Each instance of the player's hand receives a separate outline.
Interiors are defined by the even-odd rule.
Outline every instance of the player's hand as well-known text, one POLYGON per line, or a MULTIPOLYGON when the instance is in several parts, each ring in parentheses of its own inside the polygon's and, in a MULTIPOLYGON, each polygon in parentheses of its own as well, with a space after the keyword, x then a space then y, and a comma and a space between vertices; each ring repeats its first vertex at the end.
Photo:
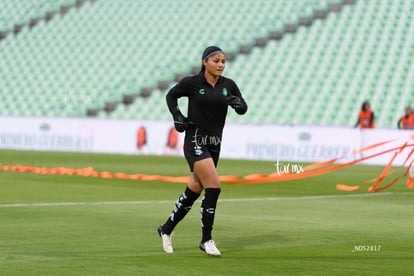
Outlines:
POLYGON ((178 110, 178 111, 173 114, 174 123, 175 129, 179 132, 183 132, 188 129, 190 124, 191 124, 185 116, 178 110))
POLYGON ((239 97, 232 95, 230 96, 229 96, 227 100, 227 104, 231 106, 233 109, 237 110, 243 108, 243 106, 244 106, 242 101, 239 97))

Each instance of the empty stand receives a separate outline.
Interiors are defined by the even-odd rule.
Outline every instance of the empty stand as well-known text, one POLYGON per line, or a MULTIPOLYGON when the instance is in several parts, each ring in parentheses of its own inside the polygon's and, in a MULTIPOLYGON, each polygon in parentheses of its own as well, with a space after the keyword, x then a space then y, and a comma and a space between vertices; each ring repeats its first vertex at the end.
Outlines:
POLYGON ((0 41, 0 115, 13 116, 78 116, 95 115, 102 118, 164 120, 171 119, 165 104, 165 91, 184 75, 197 72, 201 63, 200 56, 203 48, 211 44, 218 44, 230 57, 225 74, 237 81, 251 108, 248 115, 240 117, 230 111, 228 121, 260 123, 353 126, 362 101, 369 99, 377 116, 377 127, 394 127, 405 106, 413 102, 414 76, 414 41, 409 37, 414 31, 413 17, 414 2, 401 0, 363 1, 317 0, 280 1, 252 0, 239 1, 187 0, 168 2, 161 0, 130 0, 120 1, 108 0, 82 1, 82 5, 64 12, 30 26, 30 20, 80 2, 67 0, 51 1, 7 1, 0 15, 0 30, 12 30, 16 25, 27 24, 17 34, 9 35, 0 41), (35 7, 32 13, 21 13, 22 7, 35 7), (344 5, 349 2, 355 5, 344 5))

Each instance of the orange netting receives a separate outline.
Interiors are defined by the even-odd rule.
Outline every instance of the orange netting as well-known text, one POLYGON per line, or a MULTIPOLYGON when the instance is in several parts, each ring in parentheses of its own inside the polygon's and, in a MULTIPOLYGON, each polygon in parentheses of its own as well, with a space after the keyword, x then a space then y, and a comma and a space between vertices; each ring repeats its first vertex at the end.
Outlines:
MULTIPOLYGON (((325 174, 343 168, 386 154, 392 153, 393 155, 379 176, 362 182, 356 185, 336 184, 336 189, 344 191, 353 191, 358 190, 361 186, 376 182, 373 186, 369 187, 368 191, 371 192, 383 190, 388 188, 395 184, 398 180, 408 175, 410 167, 413 166, 414 142, 414 135, 410 135, 400 146, 389 148, 385 147, 395 140, 390 140, 374 144, 361 149, 353 153, 351 157, 354 157, 363 153, 371 152, 363 157, 357 158, 351 161, 338 164, 338 162, 347 157, 342 157, 311 164, 300 169, 300 172, 287 172, 281 173, 277 172, 270 174, 252 174, 244 176, 226 175, 220 177, 220 181, 229 184, 253 184, 284 181, 300 179, 325 174), (381 185, 386 176, 391 172, 395 173, 398 169, 391 170, 394 162, 398 155, 403 153, 406 148, 410 150, 401 167, 403 167, 403 173, 393 179, 388 183, 381 185), (371 151, 378 150, 375 152, 371 151)), ((26 172, 40 174, 75 175, 89 177, 112 178, 151 181, 159 181, 179 183, 187 183, 190 176, 171 176, 138 174, 129 174, 120 172, 96 171, 93 167, 79 168, 78 169, 63 167, 39 167, 19 165, 4 165, 0 164, 0 170, 18 172, 26 172)), ((412 189, 414 180, 408 177, 407 184, 407 188, 412 189)))

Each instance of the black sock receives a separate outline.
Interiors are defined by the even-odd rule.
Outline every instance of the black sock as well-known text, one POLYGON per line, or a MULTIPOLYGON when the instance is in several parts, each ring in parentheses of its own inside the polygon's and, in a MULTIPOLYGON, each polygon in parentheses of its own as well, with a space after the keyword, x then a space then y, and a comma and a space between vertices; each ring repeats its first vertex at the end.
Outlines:
POLYGON ((201 242, 203 243, 207 241, 212 239, 212 231, 214 222, 215 212, 216 207, 218 199, 221 189, 219 188, 207 188, 201 204, 201 212, 202 234, 202 238, 201 242))
POLYGON ((191 209, 193 204, 200 194, 192 191, 187 187, 185 191, 184 192, 175 203, 175 207, 167 220, 163 226, 163 229, 162 229, 164 233, 170 235, 175 227, 185 216, 191 209))

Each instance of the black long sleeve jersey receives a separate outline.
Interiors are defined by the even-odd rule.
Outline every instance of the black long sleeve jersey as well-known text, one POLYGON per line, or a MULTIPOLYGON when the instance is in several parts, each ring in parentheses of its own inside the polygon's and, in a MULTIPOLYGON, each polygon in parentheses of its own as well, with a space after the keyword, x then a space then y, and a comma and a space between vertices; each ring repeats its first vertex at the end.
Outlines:
POLYGON ((198 128, 201 134, 211 139, 221 141, 222 134, 225 123, 228 107, 227 98, 232 95, 239 97, 242 102, 242 107, 234 111, 241 115, 247 112, 247 105, 241 94, 239 89, 234 81, 226 77, 220 76, 215 86, 210 85, 203 75, 195 75, 183 78, 179 83, 169 90, 166 97, 168 107, 171 113, 175 111, 178 105, 178 98, 183 97, 188 97, 188 120, 192 122, 196 128, 198 128))

